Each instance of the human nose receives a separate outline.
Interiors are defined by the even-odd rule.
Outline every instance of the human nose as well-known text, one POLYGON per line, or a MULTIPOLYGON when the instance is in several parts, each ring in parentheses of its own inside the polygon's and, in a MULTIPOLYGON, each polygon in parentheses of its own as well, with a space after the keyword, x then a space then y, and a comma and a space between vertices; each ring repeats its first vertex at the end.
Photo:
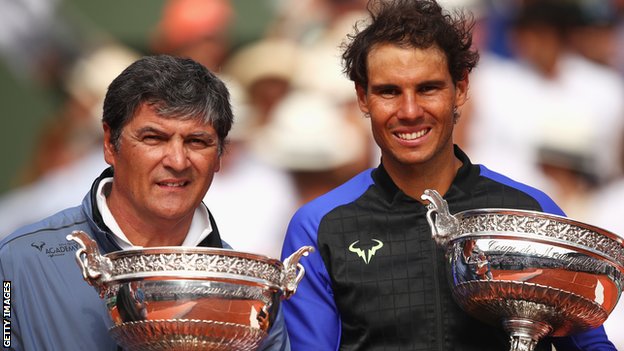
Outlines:
POLYGON ((397 115, 398 118, 407 119, 412 119, 417 118, 422 115, 424 110, 414 94, 404 94, 400 100, 400 104, 397 115))
POLYGON ((171 141, 167 146, 163 159, 163 166, 179 171, 184 169, 188 166, 189 162, 187 150, 183 142, 171 141))

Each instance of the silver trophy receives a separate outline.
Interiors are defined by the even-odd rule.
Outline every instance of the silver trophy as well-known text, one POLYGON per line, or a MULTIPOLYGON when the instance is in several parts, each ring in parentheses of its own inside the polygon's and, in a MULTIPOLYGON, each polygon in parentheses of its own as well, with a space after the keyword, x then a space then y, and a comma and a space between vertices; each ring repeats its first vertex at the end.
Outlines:
POLYGON ((469 210, 450 215, 447 202, 434 190, 426 190, 421 199, 429 201, 427 216, 433 239, 447 250, 447 274, 454 299, 466 312, 487 323, 500 326, 510 335, 511 351, 532 351, 540 339, 546 336, 564 336, 600 326, 615 307, 624 287, 624 241, 611 232, 564 217, 533 211, 501 209, 487 209, 469 210))
POLYGON ((85 280, 96 289, 104 300, 114 324, 109 331, 114 340, 127 350, 256 350, 267 335, 273 324, 281 301, 295 293, 298 284, 304 275, 304 268, 298 263, 301 257, 313 251, 312 247, 304 246, 282 262, 265 256, 216 248, 162 247, 126 250, 100 255, 96 244, 85 232, 76 231, 66 237, 80 244, 76 257, 85 280))

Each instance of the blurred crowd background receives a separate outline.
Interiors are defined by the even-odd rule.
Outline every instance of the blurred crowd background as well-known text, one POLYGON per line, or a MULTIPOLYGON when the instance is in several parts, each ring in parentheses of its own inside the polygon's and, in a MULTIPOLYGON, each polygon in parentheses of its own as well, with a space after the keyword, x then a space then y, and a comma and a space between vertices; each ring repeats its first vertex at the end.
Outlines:
MULTIPOLYGON (((165 53, 192 57, 222 77, 231 89, 235 120, 223 166, 206 198, 224 237, 235 249, 279 257, 286 224, 297 207, 338 185, 355 174, 380 162, 367 121, 358 110, 353 85, 342 73, 339 47, 356 24, 365 26, 365 0, 142 0, 96 2, 85 0, 0 0, 0 106, 4 128, 0 128, 2 157, 0 172, 0 238, 22 225, 79 203, 93 180, 106 166, 102 160, 100 111, 107 84, 136 58, 144 54, 165 53)), ((474 161, 548 192, 569 216, 624 235, 624 117, 624 0, 440 0, 451 12, 461 7, 471 11, 475 23, 473 44, 481 51, 481 61, 472 75, 469 103, 462 108, 455 140, 474 161)), ((609 335, 624 349, 624 336, 615 331, 615 321, 609 335)), ((617 313, 624 323, 624 302, 619 302, 617 313)))

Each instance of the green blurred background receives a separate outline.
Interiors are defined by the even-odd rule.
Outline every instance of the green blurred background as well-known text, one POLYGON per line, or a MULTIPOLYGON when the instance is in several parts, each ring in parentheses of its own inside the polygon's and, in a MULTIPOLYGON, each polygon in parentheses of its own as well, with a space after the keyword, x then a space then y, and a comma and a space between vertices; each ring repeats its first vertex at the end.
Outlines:
MULTIPOLYGON (((0 90, 1 118, 4 123, 0 131, 0 147, 2 158, 2 164, 0 168, 0 195, 19 184, 19 174, 31 159, 38 135, 46 122, 53 118, 62 101, 62 95, 54 89, 23 77, 16 76, 7 66, 4 61, 0 61, 0 90)), ((164 0, 115 0, 103 1, 81 0, 65 0, 59 2, 62 13, 82 27, 107 33, 121 42, 142 53, 147 53, 147 42, 150 34, 159 19, 164 0)), ((236 10, 236 22, 231 34, 234 46, 253 40, 261 35, 272 16, 271 1, 233 0, 232 2, 236 10)))

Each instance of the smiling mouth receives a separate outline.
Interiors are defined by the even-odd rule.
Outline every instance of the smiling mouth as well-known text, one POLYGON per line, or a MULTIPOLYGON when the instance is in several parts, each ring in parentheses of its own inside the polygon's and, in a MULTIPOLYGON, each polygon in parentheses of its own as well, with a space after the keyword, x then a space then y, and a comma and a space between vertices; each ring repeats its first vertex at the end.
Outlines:
POLYGON ((157 183, 161 186, 170 187, 183 187, 187 185, 189 183, 186 181, 182 181, 184 182, 163 182, 157 183))
POLYGON ((416 132, 408 133, 395 133, 395 135, 399 138, 403 140, 414 140, 422 137, 427 134, 430 130, 429 128, 416 132))

